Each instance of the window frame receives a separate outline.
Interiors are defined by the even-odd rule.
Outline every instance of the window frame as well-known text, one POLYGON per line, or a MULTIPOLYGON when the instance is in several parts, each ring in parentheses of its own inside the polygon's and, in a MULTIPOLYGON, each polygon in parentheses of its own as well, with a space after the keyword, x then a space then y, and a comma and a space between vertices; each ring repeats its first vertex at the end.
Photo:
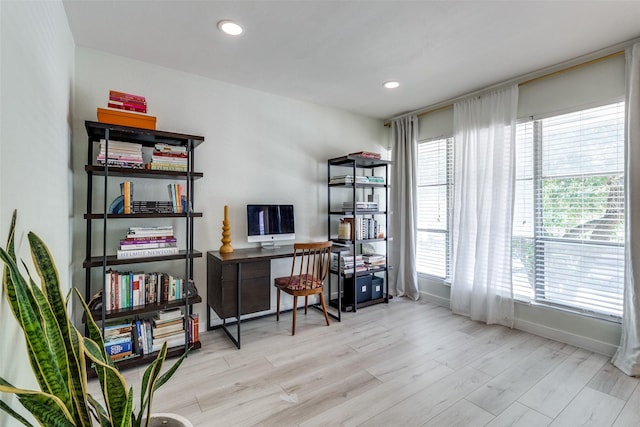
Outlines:
MULTIPOLYGON (((533 218, 534 223, 532 237, 517 237, 521 239, 530 239, 533 245, 534 267, 534 278, 533 299, 514 292, 514 299, 520 302, 550 307, 551 308, 620 323, 621 315, 611 314, 564 303, 544 298, 545 288, 545 278, 539 272, 545 266, 544 253, 538 248, 548 243, 557 243, 570 245, 579 244, 591 247, 624 248, 627 242, 619 242, 613 241, 605 243, 599 240, 577 239, 568 239, 545 235, 541 231, 544 211, 542 192, 544 179, 553 179, 553 175, 545 177, 543 170, 543 142, 542 131, 543 120, 572 113, 576 113, 595 108, 609 106, 625 102, 624 96, 612 100, 584 105, 574 108, 547 114, 528 117, 518 120, 518 126, 531 122, 533 126, 532 135, 532 178, 533 190, 532 194, 533 218)), ((627 164, 623 161, 623 178, 627 173, 627 164)), ((591 176, 607 176, 612 172, 602 172, 591 176)), ((562 178, 575 178, 580 175, 568 174, 562 178)), ((626 209, 626 193, 623 189, 624 204, 626 209)), ((621 268, 623 278, 625 266, 621 268)), ((626 115, 622 119, 626 121, 626 115)), ((623 128, 627 125, 623 123, 623 128)), ((627 261, 623 258, 623 263, 627 261)))
POLYGON ((444 229, 428 228, 420 228, 417 220, 416 225, 416 260, 418 262, 419 241, 418 236, 420 232, 429 233, 435 233, 444 235, 445 245, 444 263, 445 277, 420 270, 417 262, 416 271, 419 276, 428 279, 442 281, 449 285, 451 280, 452 243, 453 209, 454 173, 454 140, 453 136, 439 136, 437 137, 427 138, 417 141, 417 149, 418 157, 416 160, 417 169, 416 182, 416 205, 417 218, 420 218, 420 200, 418 196, 420 192, 419 188, 432 187, 439 187, 444 186, 446 189, 446 226, 444 229), (420 159, 419 157, 420 145, 432 143, 442 143, 443 141, 445 145, 445 154, 446 182, 436 184, 420 185, 420 177, 418 176, 420 169, 420 159))

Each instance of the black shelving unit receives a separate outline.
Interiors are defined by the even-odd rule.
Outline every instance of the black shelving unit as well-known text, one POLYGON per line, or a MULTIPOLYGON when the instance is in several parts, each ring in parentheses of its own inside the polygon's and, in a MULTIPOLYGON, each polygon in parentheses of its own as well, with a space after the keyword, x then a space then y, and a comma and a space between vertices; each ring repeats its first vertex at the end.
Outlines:
POLYGON ((381 303, 389 303, 388 284, 388 254, 389 250, 388 235, 389 216, 388 211, 389 189, 389 171, 390 161, 348 155, 327 160, 328 189, 328 239, 335 243, 333 250, 338 259, 337 267, 330 270, 328 285, 330 305, 337 308, 337 316, 332 316, 340 320, 342 310, 356 312, 358 308, 381 303), (375 244, 378 248, 383 247, 379 252, 387 257, 383 266, 349 274, 341 273, 341 258, 339 252, 346 251, 355 256, 362 255, 363 244, 375 244), (340 218, 352 218, 352 227, 356 227, 359 218, 383 219, 379 232, 383 235, 376 235, 371 238, 362 238, 352 229, 351 239, 338 239, 337 228, 340 218), (359 281, 364 281, 363 286, 375 286, 371 283, 374 277, 383 278, 382 293, 374 295, 369 289, 368 295, 360 299, 356 288, 359 281), (368 195, 378 196, 378 210, 357 209, 356 201, 366 201, 368 195), (372 182, 360 182, 357 176, 375 176, 384 178, 384 183, 372 182), (351 182, 331 182, 333 177, 347 175, 353 177, 351 182), (344 201, 352 203, 353 209, 345 209, 335 203, 344 201))
MULTIPOLYGON (((194 171, 194 149, 204 142, 204 137, 192 135, 122 126, 90 121, 86 121, 85 126, 88 136, 87 162, 85 169, 87 176, 87 203, 84 217, 86 224, 85 258, 83 265, 85 272, 85 297, 88 302, 92 298, 94 288, 98 288, 104 292, 104 278, 110 266, 147 263, 174 260, 184 260, 184 279, 193 281, 193 264, 194 258, 202 257, 202 253, 194 250, 194 218, 202 218, 202 212, 193 212, 194 188, 194 181, 203 177, 203 173, 194 171), (140 219, 157 220, 170 218, 183 220, 186 240, 176 255, 118 259, 115 254, 110 254, 107 245, 107 235, 111 221, 128 221, 140 219), (114 214, 109 212, 108 188, 116 177, 134 179, 171 180, 184 182, 186 189, 186 213, 150 213, 114 214), (163 171, 109 166, 107 161, 104 165, 95 164, 96 156, 94 145, 104 139, 108 151, 109 141, 118 141, 142 144, 143 147, 153 147, 158 143, 186 147, 187 155, 187 171, 163 171), (101 205, 99 201, 94 201, 94 182, 101 177, 103 181, 103 197, 101 205), (92 254, 94 234, 98 227, 102 228, 101 247, 98 254, 92 254), (100 286, 92 286, 92 269, 102 269, 100 286)), ((187 321, 193 304, 203 301, 200 296, 186 294, 185 298, 174 301, 150 304, 115 310, 107 310, 106 304, 100 304, 90 315, 104 327, 105 321, 118 318, 131 318, 151 314, 158 311, 179 307, 184 308, 185 334, 188 339, 187 321)), ((117 367, 122 368, 148 363, 155 358, 156 352, 117 361, 117 367)), ((187 348, 197 349, 201 347, 200 342, 190 343, 186 338, 184 347, 173 347, 168 350, 168 356, 177 356, 183 354, 187 348)))

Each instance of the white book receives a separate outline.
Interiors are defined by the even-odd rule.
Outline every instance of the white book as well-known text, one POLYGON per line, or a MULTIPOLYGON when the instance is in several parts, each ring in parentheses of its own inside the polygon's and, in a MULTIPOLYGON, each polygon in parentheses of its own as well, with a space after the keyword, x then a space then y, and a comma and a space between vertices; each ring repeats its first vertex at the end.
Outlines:
POLYGON ((169 348, 180 346, 184 346, 186 341, 185 338, 185 334, 184 332, 174 338, 170 340, 155 339, 153 340, 152 351, 155 352, 161 350, 162 346, 166 341, 168 349, 169 348))
POLYGON ((179 254, 179 249, 176 247, 169 247, 165 248, 146 249, 128 250, 117 250, 117 259, 138 258, 159 256, 174 255, 179 254))

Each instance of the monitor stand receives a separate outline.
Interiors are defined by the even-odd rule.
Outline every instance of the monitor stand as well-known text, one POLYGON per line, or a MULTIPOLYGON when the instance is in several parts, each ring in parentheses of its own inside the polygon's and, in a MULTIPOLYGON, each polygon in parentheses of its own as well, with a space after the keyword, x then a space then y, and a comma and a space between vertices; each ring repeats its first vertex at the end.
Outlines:
POLYGON ((280 246, 278 246, 274 243, 276 242, 262 242, 261 244, 261 248, 271 250, 280 248, 280 246))

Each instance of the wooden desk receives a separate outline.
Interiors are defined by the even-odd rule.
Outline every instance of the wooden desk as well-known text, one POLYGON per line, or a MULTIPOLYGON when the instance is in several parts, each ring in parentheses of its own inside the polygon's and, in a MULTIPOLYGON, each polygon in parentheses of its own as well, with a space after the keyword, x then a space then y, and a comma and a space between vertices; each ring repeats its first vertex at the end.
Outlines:
POLYGON ((222 319, 222 328, 239 350, 241 345, 241 316, 270 309, 271 277, 271 260, 281 258, 292 257, 294 250, 293 244, 269 249, 256 248, 238 249, 229 254, 222 254, 217 251, 207 251, 207 329, 212 330, 210 308, 222 319), (235 318, 237 330, 235 338, 227 326, 227 318, 235 318))

